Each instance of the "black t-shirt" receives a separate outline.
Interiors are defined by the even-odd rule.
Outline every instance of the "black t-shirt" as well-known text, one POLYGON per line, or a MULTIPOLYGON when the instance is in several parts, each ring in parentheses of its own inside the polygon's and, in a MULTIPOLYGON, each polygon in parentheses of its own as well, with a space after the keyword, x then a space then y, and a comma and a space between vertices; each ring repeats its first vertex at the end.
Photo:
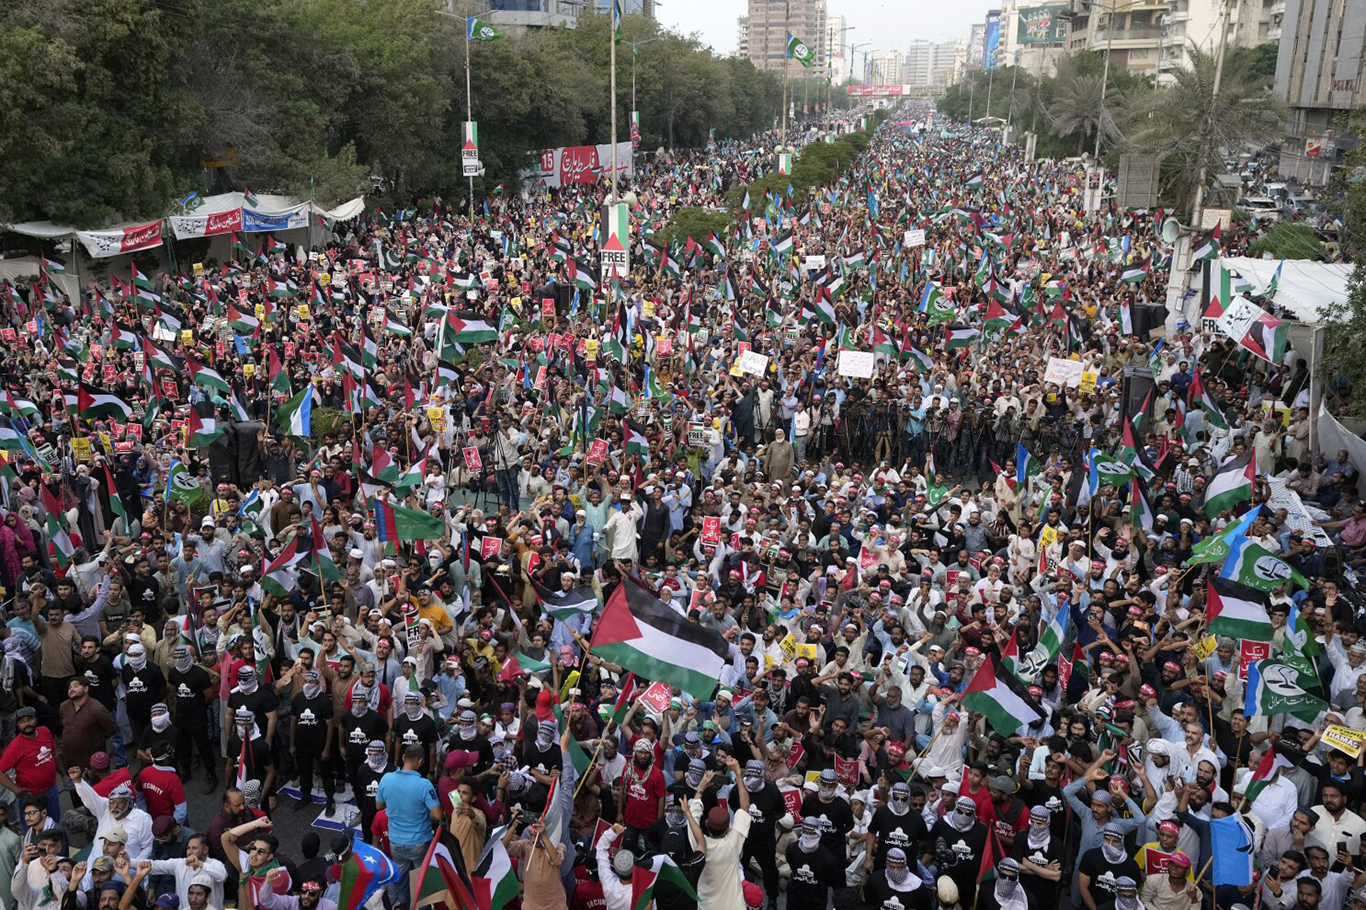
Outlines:
POLYGON ((208 706, 203 696, 204 691, 212 688, 212 678, 206 669, 196 663, 188 671, 182 672, 173 667, 166 678, 174 700, 173 708, 176 725, 188 732, 192 732, 197 728, 207 730, 208 706))
POLYGON ((370 768, 363 760, 352 783, 353 791, 359 807, 366 811, 374 812, 379 782, 382 777, 394 769, 393 763, 388 763, 383 771, 377 772, 370 768))
MULTIPOLYGON (((1045 847, 1037 849, 1028 847, 1028 830, 1016 836, 1011 856, 1022 863, 1027 860, 1035 865, 1046 867, 1048 863, 1056 860, 1062 865, 1067 850, 1064 836, 1052 832, 1049 842, 1045 847)), ((1038 875, 1025 871, 1022 866, 1020 880, 1040 908, 1055 906, 1062 882, 1055 882, 1038 875)))
POLYGON ((929 843, 937 855, 940 872, 949 875, 959 887, 961 902, 963 893, 973 894, 980 868, 981 859, 986 845, 988 830, 985 824, 976 821, 966 832, 959 832, 941 818, 930 828, 929 843), (940 841, 945 845, 943 849, 937 848, 940 841))
POLYGON ((100 653, 94 660, 88 661, 78 658, 76 664, 84 676, 89 689, 89 694, 107 708, 112 714, 117 709, 117 686, 120 675, 109 658, 100 653))
POLYGON ((152 574, 143 579, 134 574, 125 584, 131 609, 143 609, 145 622, 154 624, 159 620, 161 612, 158 603, 160 592, 160 584, 152 574))
POLYGON ((1141 881, 1143 877, 1141 869, 1136 861, 1126 853, 1125 859, 1119 863, 1112 863, 1103 856, 1103 847, 1095 847, 1082 854, 1078 867, 1079 874, 1090 876, 1090 893, 1097 906, 1115 898, 1115 882, 1119 877, 1127 876, 1136 882, 1141 881))
MULTIPOLYGON (((996 895, 997 882, 993 881, 983 885, 977 899, 979 908, 983 910, 1001 910, 1003 905, 996 895)), ((1022 887, 1015 893, 1024 898, 1026 910, 1041 910, 1034 896, 1027 888, 1022 887)), ((1010 906, 1015 907, 1019 905, 1012 902, 1010 906)), ((1051 906, 1048 910, 1052 910, 1051 906)))
MULTIPOLYGON (((748 841, 751 845, 776 845, 776 824, 788 811, 781 793, 777 787, 770 782, 766 782, 761 790, 749 794, 751 823, 748 841)), ((732 812, 739 812, 739 794, 733 788, 728 798, 732 812)))
POLYGON ((810 793, 803 801, 801 809, 801 818, 815 817, 821 821, 821 843, 835 856, 844 856, 847 849, 846 843, 848 834, 854 827, 854 820, 852 810, 844 798, 837 796, 829 803, 821 802, 818 793, 810 793))
POLYGON ((295 695, 291 704, 293 717, 295 721, 293 746, 296 750, 312 755, 320 754, 327 745, 327 736, 328 722, 332 719, 334 708, 332 697, 324 691, 310 701, 302 692, 295 695))
POLYGON ((347 762, 364 762, 367 746, 373 740, 384 740, 388 731, 384 718, 377 712, 370 710, 358 718, 348 710, 341 718, 341 736, 346 752, 347 762))
POLYGON ((919 858, 923 844, 928 832, 921 814, 912 808, 903 816, 899 817, 892 813, 889 807, 883 805, 876 810, 869 825, 869 830, 876 837, 876 850, 874 856, 874 867, 879 870, 885 867, 887 850, 897 846, 905 851, 909 865, 919 858))
MULTIPOLYGON (((248 765, 246 779, 264 782, 267 770, 273 766, 270 746, 263 735, 253 739, 248 749, 248 765)), ((228 754, 232 762, 235 775, 242 751, 242 742, 234 727, 228 738, 228 754)))
POLYGON ((925 884, 911 867, 906 884, 913 886, 910 890, 898 890, 893 888, 887 880, 885 870, 881 869, 875 870, 869 877, 864 889, 865 906, 879 909, 889 900, 894 897, 908 910, 933 910, 938 904, 935 890, 925 884))
POLYGON ((1050 827, 1054 839, 1065 837, 1066 833, 1067 805, 1062 789, 1057 786, 1049 785, 1043 781, 1037 780, 1032 782, 1030 789, 1021 791, 1019 795, 1027 807, 1043 806, 1050 811, 1050 827))
POLYGON ((150 710, 153 705, 164 700, 166 688, 165 678, 159 666, 149 661, 140 671, 135 671, 126 663, 122 669, 122 677, 125 687, 127 712, 130 718, 146 723, 150 722, 150 710))
POLYGON ((279 702, 279 696, 259 683, 254 692, 246 693, 234 688, 229 697, 228 704, 231 714, 235 715, 237 709, 244 707, 251 711, 256 723, 264 735, 267 731, 268 725, 268 714, 277 710, 279 702))
POLYGON ((787 846, 786 855, 790 876, 787 892, 787 907, 791 910, 827 910, 831 889, 845 887, 844 865, 828 847, 823 843, 810 853, 803 852, 795 841, 787 846))
MULTIPOLYGON (((404 748, 411 744, 419 744, 425 747, 435 744, 438 738, 438 731, 435 722, 429 713, 424 712, 416 721, 409 719, 405 713, 400 712, 396 715, 394 725, 395 740, 404 748)), ((430 770, 424 757, 423 766, 418 770, 425 775, 430 770)))
POLYGON ((139 751, 145 751, 150 754, 154 754, 158 745, 167 744, 174 750, 178 743, 180 737, 174 724, 167 727, 165 731, 157 732, 150 724, 140 732, 134 747, 139 751))
MULTIPOLYGON (((465 741, 456 732, 446 738, 447 751, 458 750, 477 753, 478 758, 474 766, 467 773, 473 777, 491 768, 494 762, 493 748, 484 736, 476 736, 473 740, 465 741)), ((561 767, 557 763, 556 768, 561 767)))

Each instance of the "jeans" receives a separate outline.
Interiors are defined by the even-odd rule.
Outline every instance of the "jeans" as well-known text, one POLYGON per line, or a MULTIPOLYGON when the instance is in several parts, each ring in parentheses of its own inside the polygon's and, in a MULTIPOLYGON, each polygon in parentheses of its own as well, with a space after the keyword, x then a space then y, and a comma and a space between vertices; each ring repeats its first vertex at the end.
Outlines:
POLYGON ((520 466, 515 466, 507 469, 501 469, 496 472, 500 501, 507 506, 510 511, 514 512, 518 511, 520 498, 518 487, 518 478, 520 471, 520 466))
POLYGON ((390 843, 390 857, 398 867, 401 873, 398 881, 386 886, 392 906, 399 907, 409 906, 410 900, 409 872, 422 864, 430 844, 409 845, 405 844, 390 843))

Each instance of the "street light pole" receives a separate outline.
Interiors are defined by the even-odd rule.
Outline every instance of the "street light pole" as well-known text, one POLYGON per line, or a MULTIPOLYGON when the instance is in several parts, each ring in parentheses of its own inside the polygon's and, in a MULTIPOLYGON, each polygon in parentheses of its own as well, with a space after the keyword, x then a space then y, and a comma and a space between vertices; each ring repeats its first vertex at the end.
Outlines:
POLYGON ((1111 0, 1109 8, 1109 19, 1107 25, 1107 43, 1103 70, 1100 108, 1097 114, 1097 133, 1095 151, 1095 157, 1099 163, 1103 128, 1104 106, 1108 84, 1108 74, 1112 49, 1115 22, 1114 17, 1116 11, 1115 0, 1111 0))

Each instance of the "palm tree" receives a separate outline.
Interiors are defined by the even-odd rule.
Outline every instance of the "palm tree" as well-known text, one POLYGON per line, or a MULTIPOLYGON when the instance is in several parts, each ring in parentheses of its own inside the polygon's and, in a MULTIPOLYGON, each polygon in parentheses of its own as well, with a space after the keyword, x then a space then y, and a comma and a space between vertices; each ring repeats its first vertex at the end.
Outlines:
POLYGON ((1103 82, 1100 76, 1070 73, 1059 77, 1052 102, 1046 111, 1053 127, 1054 134, 1061 138, 1073 135, 1078 135, 1078 154, 1082 153, 1087 138, 1098 130, 1103 130, 1106 136, 1114 132, 1113 113, 1116 99, 1112 96, 1104 97, 1103 82))
POLYGON ((1130 108, 1127 146, 1134 151, 1156 153, 1176 183, 1178 204, 1184 211, 1192 212, 1202 175, 1222 172, 1224 152, 1248 146, 1260 147, 1279 139, 1284 106, 1271 97, 1262 80, 1249 73, 1250 56, 1227 51, 1218 93, 1215 89, 1217 54, 1202 51, 1192 43, 1189 50, 1190 66, 1172 71, 1172 82, 1138 99, 1130 108))

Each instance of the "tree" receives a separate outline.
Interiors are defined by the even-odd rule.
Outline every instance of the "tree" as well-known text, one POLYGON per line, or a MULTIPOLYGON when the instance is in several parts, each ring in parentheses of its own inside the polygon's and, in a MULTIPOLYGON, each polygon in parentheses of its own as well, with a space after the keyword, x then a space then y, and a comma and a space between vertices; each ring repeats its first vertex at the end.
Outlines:
POLYGON ((1099 130, 1108 130, 1113 121, 1108 114, 1115 104, 1113 96, 1102 97, 1104 84, 1100 76, 1074 74, 1059 83, 1053 103, 1048 109, 1048 116, 1058 136, 1077 136, 1077 155, 1083 153, 1086 140, 1099 130))
POLYGON ((1249 72, 1253 57, 1244 53, 1228 53, 1224 64, 1219 89, 1215 94, 1216 56, 1192 45, 1189 50, 1191 65, 1172 71, 1173 83, 1160 87, 1131 105, 1126 119, 1129 125, 1128 147, 1134 151, 1156 153, 1162 158, 1165 173, 1170 173, 1177 207, 1191 213, 1201 178, 1223 170, 1223 156, 1226 150, 1265 144, 1266 138, 1278 135, 1285 110, 1249 72))
MULTIPOLYGON (((1327 387, 1339 389, 1339 400, 1345 400, 1347 413, 1359 419, 1366 419, 1366 396, 1352 393, 1366 388, 1366 347, 1361 342, 1366 336, 1366 182, 1361 179, 1362 170, 1366 165, 1366 149, 1358 146, 1347 152, 1343 165, 1330 184, 1330 189, 1340 200, 1340 217, 1345 225, 1342 234, 1344 248, 1355 260, 1348 282, 1346 301, 1331 306, 1324 320, 1327 368, 1336 381, 1327 387)), ((1360 135, 1366 128, 1366 111, 1358 110, 1344 116, 1339 125, 1360 135)))

